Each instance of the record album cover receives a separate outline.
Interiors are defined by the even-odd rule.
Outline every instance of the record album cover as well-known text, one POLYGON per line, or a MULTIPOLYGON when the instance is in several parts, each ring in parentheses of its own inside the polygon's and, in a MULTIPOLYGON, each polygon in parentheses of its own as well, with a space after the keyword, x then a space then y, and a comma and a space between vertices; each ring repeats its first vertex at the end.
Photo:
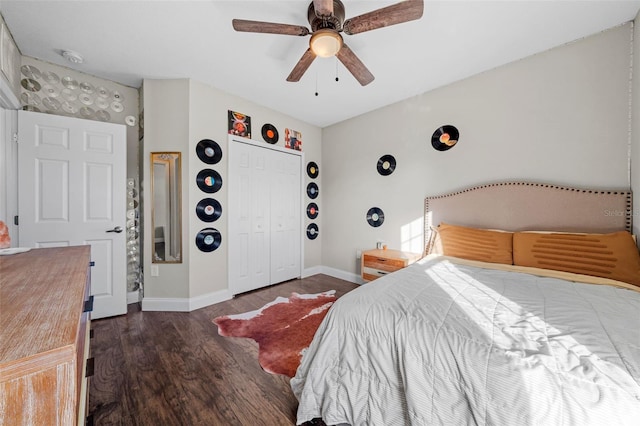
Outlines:
POLYGON ((301 132, 296 131, 291 129, 285 128, 285 147, 288 148, 300 151, 302 151, 302 139, 301 132))
POLYGON ((242 137, 251 138, 251 118, 244 114, 234 111, 228 110, 228 133, 242 137))

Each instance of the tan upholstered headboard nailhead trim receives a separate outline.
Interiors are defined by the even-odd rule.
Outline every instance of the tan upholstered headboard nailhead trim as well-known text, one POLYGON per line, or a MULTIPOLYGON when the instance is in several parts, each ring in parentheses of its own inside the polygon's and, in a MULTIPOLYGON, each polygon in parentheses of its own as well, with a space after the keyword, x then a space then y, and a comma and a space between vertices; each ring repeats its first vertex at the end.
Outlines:
POLYGON ((476 186, 446 194, 426 197, 424 202, 425 214, 424 223, 425 249, 428 253, 432 227, 438 226, 441 221, 459 225, 489 229, 499 229, 511 231, 536 230, 578 232, 594 232, 603 233, 623 230, 632 231, 632 191, 624 189, 601 190, 575 188, 550 184, 525 182, 501 182, 476 186))

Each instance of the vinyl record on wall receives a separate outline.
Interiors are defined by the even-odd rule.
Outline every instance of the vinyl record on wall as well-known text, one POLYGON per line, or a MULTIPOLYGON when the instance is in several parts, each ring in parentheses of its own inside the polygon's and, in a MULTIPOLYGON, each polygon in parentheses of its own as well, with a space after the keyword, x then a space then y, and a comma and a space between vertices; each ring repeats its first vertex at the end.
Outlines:
POLYGON ((391 155, 386 155, 381 156, 377 163, 377 170, 380 175, 386 176, 391 174, 395 170, 396 164, 396 159, 391 155))
POLYGON ((219 162, 222 158, 222 150, 218 143, 210 139, 204 139, 200 140, 196 146, 196 152, 199 159, 205 163, 210 164, 215 164, 219 162))
POLYGON ((316 183, 314 182, 310 182, 307 186, 307 187, 306 191, 309 198, 313 199, 317 198, 317 197, 319 193, 319 189, 316 183))
POLYGON ((215 250, 220 246, 222 241, 222 237, 220 233, 217 229, 213 228, 205 228, 200 231, 196 236, 195 242, 197 247, 204 252, 210 252, 215 250))
POLYGON ((319 211, 318 207, 316 203, 309 203, 306 210, 308 218, 313 219, 315 219, 318 215, 319 211))
POLYGON ((309 162, 307 165, 307 173, 310 178, 316 178, 319 174, 319 170, 318 165, 314 162, 309 162))
POLYGON ((21 86, 28 91, 33 92, 39 92, 42 86, 39 82, 32 79, 26 78, 28 79, 22 79, 21 82, 21 86))
POLYGON ((379 207, 373 207, 368 210, 366 217, 367 222, 373 227, 378 227, 382 225, 384 221, 384 213, 379 207))
POLYGON ((317 225, 314 223, 310 223, 312 224, 309 224, 306 231, 307 237, 308 239, 312 240, 316 239, 319 233, 319 229, 317 225))
POLYGON ((220 203, 216 200, 212 198, 204 198, 197 204, 196 209, 196 214, 202 221, 207 222, 213 222, 221 217, 222 211, 222 207, 220 203))
POLYGON ((220 175, 215 170, 209 169, 203 169, 197 174, 196 180, 198 187, 203 191, 207 193, 214 193, 218 191, 222 186, 222 179, 220 175))
POLYGON ((444 125, 437 129, 433 133, 431 141, 433 148, 439 151, 445 151, 450 149, 458 142, 459 138, 459 133, 458 129, 454 126, 450 125, 444 125))
POLYGON ((277 129, 272 124, 268 123, 264 124, 261 131, 263 139, 268 143, 273 144, 277 143, 279 139, 279 135, 277 129))

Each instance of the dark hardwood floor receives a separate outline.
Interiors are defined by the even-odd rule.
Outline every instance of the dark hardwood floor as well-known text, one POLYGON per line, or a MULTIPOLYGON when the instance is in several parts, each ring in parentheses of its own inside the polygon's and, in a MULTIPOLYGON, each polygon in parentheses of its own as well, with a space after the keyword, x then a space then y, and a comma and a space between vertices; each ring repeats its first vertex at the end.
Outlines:
POLYGON ((220 337, 212 320, 217 316, 244 312, 256 309, 280 296, 288 297, 292 292, 315 293, 335 289, 338 297, 355 288, 356 284, 323 275, 316 275, 302 280, 295 280, 240 295, 231 300, 188 313, 164 312, 142 312, 137 304, 129 306, 129 313, 122 316, 92 321, 93 337, 91 341, 91 351, 95 361, 95 374, 90 380, 89 395, 89 411, 95 425, 295 425, 297 402, 290 389, 288 378, 263 372, 257 361, 257 344, 251 339, 220 337))

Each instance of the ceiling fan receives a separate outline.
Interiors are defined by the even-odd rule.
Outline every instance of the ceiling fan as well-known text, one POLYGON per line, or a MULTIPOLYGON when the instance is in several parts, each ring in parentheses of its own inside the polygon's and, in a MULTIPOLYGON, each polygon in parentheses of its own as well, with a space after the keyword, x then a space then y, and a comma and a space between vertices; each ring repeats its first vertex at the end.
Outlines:
POLYGON ((303 36, 311 34, 309 47, 295 66, 287 78, 289 82, 298 82, 317 56, 324 57, 336 56, 363 87, 374 80, 374 76, 347 45, 343 41, 341 32, 350 35, 356 34, 419 19, 423 13, 423 6, 424 0, 407 0, 345 20, 345 9, 341 0, 313 0, 308 7, 308 21, 312 31, 305 27, 296 25, 237 19, 233 19, 232 24, 235 31, 303 36))

